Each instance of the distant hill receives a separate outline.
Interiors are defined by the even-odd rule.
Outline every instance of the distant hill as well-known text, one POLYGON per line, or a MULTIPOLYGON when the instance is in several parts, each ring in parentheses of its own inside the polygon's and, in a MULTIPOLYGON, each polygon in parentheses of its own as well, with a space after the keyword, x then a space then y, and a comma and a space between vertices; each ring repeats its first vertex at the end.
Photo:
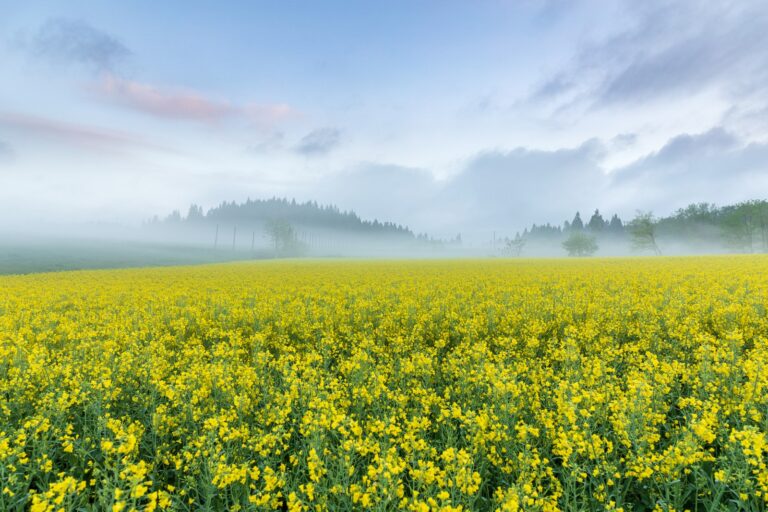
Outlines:
POLYGON ((343 211, 334 205, 321 205, 314 201, 302 202, 274 197, 270 199, 249 199, 243 203, 225 202, 205 212, 202 207, 192 204, 185 216, 176 210, 163 219, 156 217, 144 225, 145 237, 151 241, 235 250, 266 254, 276 257, 317 256, 427 256, 461 246, 461 235, 449 240, 436 239, 424 234, 416 234, 405 226, 388 221, 361 219, 354 211, 343 211))
POLYGON ((189 225, 218 223, 224 225, 259 225, 272 221, 285 221, 299 228, 345 232, 351 234, 394 235, 415 240, 416 235, 407 227, 387 221, 381 222, 376 219, 372 221, 362 219, 354 212, 340 210, 336 205, 321 205, 313 201, 301 203, 283 198, 247 200, 243 203, 224 202, 204 213, 202 207, 193 204, 185 217, 177 210, 164 219, 155 218, 149 223, 169 225, 184 223, 189 225))

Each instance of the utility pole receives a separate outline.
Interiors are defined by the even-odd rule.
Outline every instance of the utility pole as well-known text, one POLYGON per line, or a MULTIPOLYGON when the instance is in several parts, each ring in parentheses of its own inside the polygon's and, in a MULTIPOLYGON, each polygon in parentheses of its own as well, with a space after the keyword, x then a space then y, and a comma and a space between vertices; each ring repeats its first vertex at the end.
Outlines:
POLYGON ((236 224, 233 229, 233 238, 232 249, 235 250, 236 240, 236 224))
POLYGON ((219 226, 220 225, 216 224, 215 236, 214 241, 214 249, 218 248, 217 247, 218 238, 219 226))
POLYGON ((253 231, 252 236, 251 252, 255 251, 254 250, 255 244, 255 231, 253 231))

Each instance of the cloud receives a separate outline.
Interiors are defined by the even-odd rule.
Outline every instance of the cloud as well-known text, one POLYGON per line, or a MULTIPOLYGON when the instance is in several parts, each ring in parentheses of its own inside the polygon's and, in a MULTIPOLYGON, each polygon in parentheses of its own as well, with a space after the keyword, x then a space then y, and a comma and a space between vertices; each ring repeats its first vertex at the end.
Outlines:
POLYGON ((560 74, 548 78, 544 83, 537 87, 532 97, 534 99, 541 100, 559 96, 560 95, 571 90, 575 84, 565 73, 558 73, 560 74))
POLYGON ((669 139, 658 149, 611 173, 606 173, 603 160, 615 141, 589 140, 576 147, 547 150, 520 148, 509 151, 494 150, 483 152, 468 160, 462 171, 446 184, 438 196, 435 205, 442 205, 447 225, 464 223, 476 229, 502 228, 549 222, 557 223, 572 216, 574 211, 595 209, 630 216, 637 209, 651 209, 661 214, 667 214, 687 205, 704 201, 724 204, 762 197, 768 188, 768 143, 749 143, 720 126, 698 134, 681 134, 669 139))
POLYGON ((763 70, 768 56, 768 12, 760 1, 730 2, 700 2, 688 1, 669 3, 655 0, 640 3, 625 0, 623 11, 633 18, 629 27, 617 34, 581 47, 570 64, 544 80, 531 96, 530 100, 568 101, 579 94, 594 107, 619 103, 640 102, 671 96, 695 93, 714 88, 737 99, 739 90, 756 88, 764 90, 768 76, 763 70))
POLYGON ((598 163, 604 146, 598 141, 590 140, 576 147, 551 150, 517 148, 509 151, 491 150, 478 153, 467 160, 456 175, 447 180, 437 180, 428 170, 387 163, 363 162, 311 184, 305 192, 306 197, 336 203, 345 208, 351 208, 364 217, 386 219, 406 224, 416 230, 452 236, 459 232, 468 233, 493 230, 520 229, 533 222, 540 223, 557 218, 558 222, 571 217, 576 210, 595 207, 607 184, 607 180, 598 163))
POLYGON ((15 156, 15 152, 12 146, 8 143, 0 139, 0 162, 4 162, 8 161, 13 160, 15 156))
POLYGON ((694 159, 710 158, 734 149, 739 143, 737 137, 720 127, 716 127, 708 131, 700 134, 682 134, 674 137, 662 146, 659 150, 635 163, 629 170, 650 167, 663 167, 674 162, 685 162, 694 159))
POLYGON ((661 95, 697 92, 708 86, 726 85, 733 80, 742 77, 747 80, 752 70, 762 65, 768 53, 764 51, 762 57, 755 60, 754 49, 768 44, 765 19, 740 22, 737 26, 706 26, 702 31, 671 43, 647 55, 637 54, 626 67, 609 76, 600 93, 600 99, 605 102, 633 100, 643 100, 661 95))
POLYGON ((337 128, 330 127, 316 129, 310 132, 301 139, 295 148, 296 152, 309 156, 312 155, 319 155, 327 153, 334 148, 339 145, 341 138, 341 133, 337 128))
POLYGON ((430 172, 425 169, 381 162, 360 162, 350 166, 335 174, 320 176, 314 181, 309 183, 300 191, 302 196, 308 199, 337 204, 343 209, 351 209, 364 218, 408 224, 415 229, 422 227, 435 225, 433 216, 441 216, 441 209, 436 207, 436 195, 441 188, 430 172))
POLYGON ((273 131, 266 134, 247 148, 249 152, 256 154, 265 154, 282 149, 285 137, 284 133, 279 131, 273 131))
POLYGON ((108 74, 103 77, 95 91, 102 98, 125 107, 136 110, 159 117, 192 120, 209 122, 220 121, 236 114, 237 109, 229 103, 211 99, 190 91, 174 90, 163 90, 153 86, 133 81, 127 80, 108 74))
POLYGON ((633 133, 621 133, 611 138, 610 143, 612 149, 619 150, 627 148, 632 146, 636 143, 638 138, 637 134, 633 133))
POLYGON ((43 139, 75 146, 104 151, 132 148, 168 152, 173 152, 173 150, 145 139, 145 138, 124 132, 70 123, 24 114, 9 112, 0 112, 0 126, 17 133, 24 135, 30 135, 38 139, 43 139))
POLYGON ((633 183, 637 185, 644 181, 654 181, 665 182, 680 174, 689 174, 691 166, 698 166, 703 160, 716 159, 739 147, 740 143, 736 137, 721 127, 717 127, 700 134, 683 134, 676 136, 669 140, 659 149, 612 173, 612 179, 615 184, 633 183))
MULTIPOLYGON (((724 204, 760 197, 761 191, 768 190, 768 144, 747 143, 720 126, 699 134, 681 134, 670 139, 656 150, 609 174, 604 167, 605 158, 617 141, 588 140, 574 147, 543 149, 521 147, 510 150, 493 149, 480 152, 467 159, 456 174, 447 180, 437 180, 426 170, 391 164, 362 163, 310 186, 305 196, 335 203, 369 217, 385 218, 411 225, 414 229, 446 236, 457 233, 511 234, 533 223, 560 223, 580 211, 583 216, 597 208, 607 214, 617 213, 630 219, 636 209, 650 209, 663 216, 689 204, 705 201, 724 204)), ((634 136, 621 136, 619 143, 633 143, 634 136)))
POLYGON ((107 73, 91 90, 98 98, 126 108, 161 118, 209 123, 217 123, 233 119, 240 118, 259 126, 267 126, 300 116, 296 110, 286 104, 271 104, 261 105, 257 104, 237 105, 227 101, 211 98, 197 92, 175 88, 163 88, 152 85, 126 79, 107 73))
POLYGON ((672 138, 658 150, 612 173, 610 186, 616 197, 634 204, 643 203, 645 207, 667 212, 689 203, 705 201, 723 203, 762 197, 760 192, 768 189, 768 144, 745 143, 719 126, 706 132, 692 135, 685 134, 672 138))
POLYGON ((53 18, 45 22, 34 36, 23 45, 31 54, 59 63, 83 65, 97 71, 112 70, 131 53, 129 49, 113 36, 95 28, 84 21, 64 18, 53 18))
POLYGON ((286 104, 281 103, 277 104, 249 104, 242 107, 241 111, 244 117, 254 124, 265 126, 269 126, 277 123, 302 117, 301 112, 286 104))
POLYGON ((450 206, 446 211, 446 217, 452 223, 469 222, 472 226, 490 228, 519 223, 541 222, 554 218, 564 218, 585 205, 584 197, 599 196, 605 192, 606 178, 600 167, 600 161, 606 148, 599 140, 589 140, 576 147, 551 150, 540 150, 521 147, 508 151, 494 150, 482 152, 468 160, 462 171, 446 185, 440 196, 441 202, 450 206))

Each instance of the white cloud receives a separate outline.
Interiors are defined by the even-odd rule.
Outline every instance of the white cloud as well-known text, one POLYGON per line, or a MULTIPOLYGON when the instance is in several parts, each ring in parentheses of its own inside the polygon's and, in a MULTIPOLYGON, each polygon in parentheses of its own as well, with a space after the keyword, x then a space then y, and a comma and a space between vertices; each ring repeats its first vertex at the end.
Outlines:
POLYGON ((15 152, 12 146, 8 143, 0 139, 0 162, 6 162, 11 160, 15 157, 15 152))

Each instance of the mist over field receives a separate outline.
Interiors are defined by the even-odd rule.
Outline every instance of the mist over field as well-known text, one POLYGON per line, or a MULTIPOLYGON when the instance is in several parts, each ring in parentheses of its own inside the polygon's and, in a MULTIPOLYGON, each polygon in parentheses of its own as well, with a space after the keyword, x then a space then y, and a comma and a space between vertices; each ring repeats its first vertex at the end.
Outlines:
POLYGON ((0 84, 0 258, 7 262, 42 257, 83 266, 92 252, 101 263, 178 262, 280 257, 408 257, 565 256, 570 223, 578 211, 587 224, 597 208, 607 222, 616 214, 626 228, 607 234, 597 225, 584 231, 597 242, 593 255, 678 254, 764 252, 764 204, 768 191, 768 77, 764 69, 768 15, 759 1, 715 2, 546 1, 351 5, 330 0, 293 10, 281 4, 237 2, 215 12, 200 3, 104 6, 82 0, 56 6, 31 1, 4 6, 0 22, 0 61, 5 79, 0 84), (363 228, 286 211, 243 212, 231 218, 207 218, 223 204, 268 201, 273 198, 352 213, 363 222, 401 226, 402 232, 363 228), (641 213, 651 213, 655 223, 701 204, 727 209, 725 213, 683 222, 670 230, 659 224, 658 248, 633 239, 629 224, 641 213), (191 205, 201 210, 202 220, 187 221, 191 205), (269 223, 287 223, 280 235, 269 223))
POLYGON ((593 512, 767 511, 768 499, 768 7, 766 0, 273 0, 185 1, 0 0, 0 512, 265 512, 593 512))

